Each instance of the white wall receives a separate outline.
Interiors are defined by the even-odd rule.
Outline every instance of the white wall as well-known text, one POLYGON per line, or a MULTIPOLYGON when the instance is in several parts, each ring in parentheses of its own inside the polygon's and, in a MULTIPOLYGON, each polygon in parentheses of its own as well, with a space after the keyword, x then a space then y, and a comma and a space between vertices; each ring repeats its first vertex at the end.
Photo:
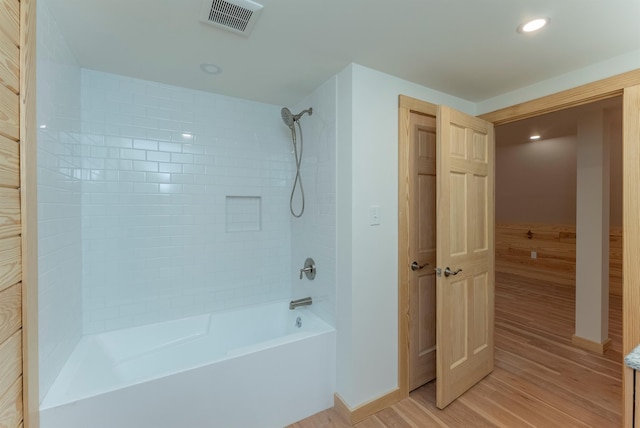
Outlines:
POLYGON ((354 65, 350 65, 337 75, 337 120, 336 203, 337 207, 336 214, 336 345, 336 391, 345 400, 349 399, 352 404, 360 404, 353 401, 356 382, 352 374, 354 351, 352 325, 352 308, 353 304, 351 279, 352 273, 353 246, 352 225, 352 206, 353 184, 352 172, 353 150, 353 131, 352 127, 353 107, 353 71, 354 65))
POLYGON ((290 134, 280 119, 280 107, 84 69, 82 73, 82 97, 83 165, 82 176, 83 304, 85 333, 92 333, 289 297, 291 282, 291 229, 289 210, 289 191, 293 176, 290 134), (257 199, 227 199, 231 196, 257 199))
POLYGON ((586 112, 578 119, 577 130, 577 180, 576 253, 575 336, 595 342, 604 344, 609 337, 608 325, 609 295, 609 236, 610 224, 609 220, 610 190, 610 141, 607 134, 607 122, 606 113, 600 110, 586 112))
MULTIPOLYGON (((291 297, 295 299, 309 296, 313 298, 312 310, 326 321, 335 326, 336 281, 336 94, 337 77, 333 77, 302 100, 292 109, 294 114, 311 107, 314 113, 310 116, 305 115, 300 121, 302 128, 302 137, 296 125, 298 146, 303 139, 303 152, 301 170, 301 178, 305 194, 305 211, 299 219, 289 214, 291 221, 292 270, 291 275, 291 297), (315 280, 310 281, 304 275, 302 281, 299 277, 299 271, 307 257, 312 257, 316 263, 317 269, 315 280)), ((294 212, 298 213, 300 206, 300 191, 298 187, 294 196, 294 212)))
POLYGON ((44 397, 82 334, 81 292, 81 245, 80 226, 81 216, 80 175, 80 69, 44 1, 37 3, 37 99, 37 123, 47 127, 38 129, 37 139, 38 215, 38 263, 39 287, 38 291, 39 323, 40 401, 44 397))
POLYGON ((353 64, 338 75, 338 198, 338 265, 337 286, 338 290, 337 391, 349 406, 356 406, 390 392, 397 387, 397 357, 398 203, 398 161, 397 157, 398 123, 398 95, 403 94, 437 104, 445 104, 471 114, 475 111, 475 104, 357 65, 353 64), (380 226, 369 226, 369 210, 372 205, 380 207, 380 226))
MULTIPOLYGON (((496 150, 496 221, 511 223, 549 223, 574 225, 576 220, 577 152, 578 143, 576 135, 531 142, 517 142, 498 140, 496 150)), ((605 110, 606 135, 610 144, 610 220, 611 226, 622 226, 622 133, 621 110, 605 110)))
POLYGON ((576 218, 576 149, 577 141, 575 136, 567 136, 547 140, 510 144, 503 142, 496 148, 496 222, 575 224, 576 218))

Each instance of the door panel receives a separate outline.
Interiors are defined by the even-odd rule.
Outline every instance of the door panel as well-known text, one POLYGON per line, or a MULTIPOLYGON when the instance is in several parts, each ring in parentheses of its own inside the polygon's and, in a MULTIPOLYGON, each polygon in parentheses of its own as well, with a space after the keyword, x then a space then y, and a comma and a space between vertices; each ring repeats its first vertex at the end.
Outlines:
POLYGON ((435 378, 436 369, 435 356, 436 335, 435 324, 435 263, 436 231, 435 227, 436 173, 436 117, 412 113, 410 120, 411 161, 409 179, 411 188, 410 193, 411 230, 415 231, 409 238, 411 261, 415 261, 424 268, 414 271, 407 266, 409 277, 409 389, 412 390, 435 378))
POLYGON ((473 340, 472 348, 474 354, 481 352, 488 346, 488 341, 489 327, 488 323, 489 315, 487 308, 489 307, 489 285, 486 272, 474 277, 473 288, 474 295, 473 324, 474 331, 472 336, 473 340))
MULTIPOLYGON (((450 218, 450 224, 455 225, 461 225, 466 223, 467 207, 467 181, 466 174, 457 172, 450 172, 450 189, 449 187, 450 200, 449 214, 450 218)), ((451 228, 449 235, 450 241, 450 254, 453 256, 466 254, 467 237, 466 236, 467 230, 465 226, 458 228, 451 228)))
POLYGON ((468 358, 467 341, 468 334, 466 330, 468 326, 467 316, 468 312, 467 303, 468 305, 468 289, 466 281, 452 281, 449 285, 449 291, 446 303, 451 309, 448 313, 446 319, 448 323, 450 335, 449 341, 450 341, 449 351, 447 357, 444 361, 448 361, 448 369, 451 370, 465 362, 468 358))
POLYGON ((440 105, 437 118, 438 158, 437 183, 437 265, 443 273, 436 278, 437 331, 437 406, 442 409, 493 370, 494 274, 494 141, 492 124, 440 105), (458 274, 445 276, 444 269, 449 268, 458 274))
MULTIPOLYGON (((418 200, 418 219, 435 219, 435 211, 436 179, 435 175, 421 174, 417 176, 418 186, 418 195, 416 196, 418 200)), ((418 245, 417 249, 419 253, 435 253, 435 227, 422 221, 418 221, 418 232, 417 237, 418 245)))
POLYGON ((474 239, 472 248, 474 252, 478 252, 487 251, 488 247, 488 231, 487 216, 488 184, 488 180, 486 176, 480 176, 474 175, 472 188, 474 223, 474 239))

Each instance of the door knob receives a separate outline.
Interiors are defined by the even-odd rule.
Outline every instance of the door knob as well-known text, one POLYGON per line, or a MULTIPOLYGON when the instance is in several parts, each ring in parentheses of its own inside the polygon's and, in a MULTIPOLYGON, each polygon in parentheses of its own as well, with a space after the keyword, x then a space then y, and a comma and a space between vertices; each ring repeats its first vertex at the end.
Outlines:
POLYGON ((454 276, 463 271, 461 270, 463 269, 458 269, 454 271, 453 271, 448 267, 446 267, 444 271, 445 278, 451 275, 454 276))
POLYGON ((424 265, 419 265, 418 262, 414 261, 413 261, 410 267, 411 267, 412 271, 416 271, 422 269, 428 265, 428 263, 422 264, 424 265))

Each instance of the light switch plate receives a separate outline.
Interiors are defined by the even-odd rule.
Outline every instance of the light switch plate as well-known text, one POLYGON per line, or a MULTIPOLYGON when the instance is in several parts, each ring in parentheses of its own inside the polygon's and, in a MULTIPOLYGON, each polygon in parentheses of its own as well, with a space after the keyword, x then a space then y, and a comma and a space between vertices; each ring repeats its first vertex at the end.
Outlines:
POLYGON ((380 206, 371 206, 369 212, 369 221, 370 225, 374 226, 375 225, 380 225, 380 206))

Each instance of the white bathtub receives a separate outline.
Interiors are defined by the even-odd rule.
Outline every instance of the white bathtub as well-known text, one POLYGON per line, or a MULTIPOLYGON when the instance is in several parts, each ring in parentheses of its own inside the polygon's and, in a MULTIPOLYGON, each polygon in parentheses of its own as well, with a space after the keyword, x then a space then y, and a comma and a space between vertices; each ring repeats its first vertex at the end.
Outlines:
POLYGON ((335 330, 312 313, 308 308, 288 309, 288 302, 278 302, 227 312, 193 317, 83 337, 59 375, 41 405, 41 428, 48 428, 279 428, 332 406, 335 383, 335 330), (295 325, 298 316, 301 322, 300 328, 295 325))

